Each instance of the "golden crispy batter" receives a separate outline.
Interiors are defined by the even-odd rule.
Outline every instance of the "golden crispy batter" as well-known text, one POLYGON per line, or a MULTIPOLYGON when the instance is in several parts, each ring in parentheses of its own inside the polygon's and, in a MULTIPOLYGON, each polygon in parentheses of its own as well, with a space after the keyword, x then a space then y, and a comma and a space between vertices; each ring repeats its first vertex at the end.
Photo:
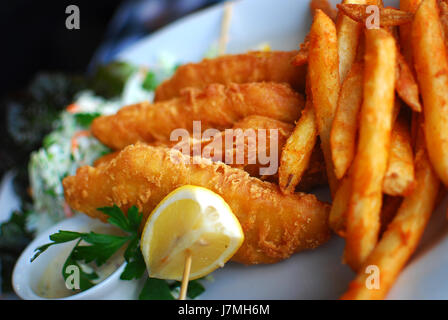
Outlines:
POLYGON ((96 209, 115 204, 124 210, 136 204, 145 216, 145 220, 158 203, 169 193, 178 187, 189 184, 205 187, 221 195, 229 205, 239 220, 245 233, 245 241, 233 259, 244 264, 271 263, 287 258, 292 254, 304 249, 316 248, 330 237, 327 221, 330 206, 317 200, 315 196, 299 193, 292 195, 283 195, 275 184, 264 182, 256 178, 251 178, 246 172, 204 159, 195 159, 199 164, 187 163, 193 162, 191 157, 183 156, 180 152, 161 147, 153 147, 138 143, 122 150, 118 156, 109 163, 95 168, 87 166, 81 167, 75 176, 66 177, 63 181, 65 199, 72 208, 104 221, 107 217, 96 209))
POLYGON ((209 139, 204 139, 193 144, 201 144, 203 153, 202 156, 206 158, 210 158, 214 161, 221 161, 234 168, 238 168, 249 172, 251 176, 258 177, 262 176, 261 169, 269 167, 271 163, 266 163, 261 160, 260 155, 265 155, 277 163, 278 169, 278 161, 282 148, 291 132, 293 128, 292 124, 261 116, 254 115, 247 117, 242 120, 235 123, 230 132, 228 130, 222 131, 213 138, 209 139), (213 154, 210 154, 209 150, 213 150, 213 154))
MULTIPOLYGON (((250 116, 235 124, 233 128, 249 129, 252 128, 257 130, 262 129, 278 129, 278 158, 277 162, 280 166, 280 158, 287 140, 292 133, 294 126, 290 124, 260 116, 250 116)), ((319 144, 316 144, 311 154, 310 161, 299 184, 297 185, 296 190, 303 191, 308 191, 316 187, 324 185, 328 183, 324 158, 322 151, 319 144)), ((229 165, 246 170, 251 176, 259 177, 259 169, 266 166, 259 163, 257 158, 257 164, 255 165, 246 164, 239 167, 236 165, 229 165)), ((264 176, 262 180, 278 183, 278 173, 273 176, 264 176)), ((271 150, 270 149, 269 134, 268 134, 266 154, 270 154, 271 150)), ((245 150, 247 150, 247 142, 245 139, 245 150)), ((257 149, 257 156, 259 153, 257 149)))
POLYGON ((222 84, 239 83, 260 82, 267 81, 288 83, 295 89, 299 91, 303 91, 305 80, 305 73, 306 67, 294 68, 291 67, 291 61, 298 51, 285 52, 279 51, 272 51, 270 52, 252 52, 234 55, 227 55, 212 59, 206 59, 198 63, 191 63, 180 66, 172 77, 161 84, 157 87, 155 95, 155 101, 160 101, 169 99, 179 96, 182 90, 187 87, 203 88, 209 84, 218 83, 222 84))
POLYGON ((209 128, 220 130, 231 127, 235 122, 251 115, 260 115, 291 123, 298 119, 304 104, 303 97, 291 89, 289 85, 276 83, 249 83, 247 84, 232 84, 228 86, 213 83, 202 90, 191 88, 184 90, 181 97, 152 104, 145 102, 123 108, 114 115, 97 117, 94 121, 91 128, 93 135, 106 145, 114 149, 121 149, 138 141, 150 143, 155 141, 168 142, 173 130, 182 128, 192 132, 193 121, 201 121, 201 130, 203 131, 209 128))
POLYGON ((108 164, 111 161, 118 156, 119 152, 120 151, 117 151, 104 155, 99 158, 96 159, 93 164, 94 167, 97 167, 108 164))
MULTIPOLYGON (((279 163, 279 159, 284 146, 293 129, 293 125, 288 123, 261 116, 249 116, 234 124, 233 129, 241 129, 243 130, 252 129, 256 132, 261 129, 269 130, 274 129, 278 129, 278 156, 277 163, 279 163)), ((268 130, 266 137, 266 144, 257 142, 255 153, 256 157, 256 163, 249 162, 249 143, 248 139, 238 140, 243 143, 244 155, 244 163, 239 165, 236 161, 236 156, 237 142, 234 138, 234 143, 231 147, 234 155, 232 164, 223 156, 221 161, 234 168, 242 169, 249 173, 251 176, 260 178, 260 167, 269 167, 269 164, 261 164, 258 158, 260 149, 266 147, 262 153, 267 155, 271 154, 270 134, 268 130)), ((312 153, 309 166, 306 170, 302 179, 296 189, 300 191, 308 191, 315 187, 325 185, 327 182, 325 165, 322 151, 317 143, 312 153)), ((112 153, 102 156, 95 161, 94 166, 99 166, 109 162, 119 154, 119 150, 112 153)), ((187 143, 190 143, 190 154, 191 156, 195 143, 200 144, 202 151, 213 143, 209 140, 204 139, 200 141, 196 141, 191 137, 187 143)), ((224 155, 229 148, 226 148, 224 135, 225 131, 221 131, 216 137, 221 138, 223 142, 220 155, 224 155)), ((174 147, 177 142, 165 143, 156 142, 148 145, 156 146, 174 147)), ((278 174, 270 176, 262 176, 263 180, 274 182, 278 182, 278 174)), ((204 153, 201 155, 205 157, 208 155, 204 153)))
POLYGON ((245 129, 277 129, 279 130, 279 137, 282 136, 286 137, 290 135, 294 127, 293 124, 258 115, 252 115, 254 116, 249 116, 235 123, 232 128, 236 129, 239 128, 244 130, 245 129))

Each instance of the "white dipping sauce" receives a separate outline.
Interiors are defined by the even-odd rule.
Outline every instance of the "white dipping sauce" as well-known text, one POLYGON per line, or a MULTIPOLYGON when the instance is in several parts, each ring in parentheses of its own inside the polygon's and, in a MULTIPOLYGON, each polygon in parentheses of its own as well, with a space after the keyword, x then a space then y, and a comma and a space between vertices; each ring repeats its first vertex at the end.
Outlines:
MULTIPOLYGON (((35 291, 36 294, 44 298, 52 299, 63 298, 80 293, 82 290, 76 290, 68 289, 62 274, 63 266, 73 247, 74 246, 68 246, 64 248, 56 258, 52 260, 42 274, 35 291)), ((99 277, 92 281, 95 285, 106 279, 124 263, 124 252, 128 244, 126 244, 121 248, 109 259, 105 263, 98 268, 94 262, 87 264, 82 264, 78 262, 85 272, 95 271, 99 277)), ((122 231, 109 227, 103 228, 95 228, 95 233, 101 233, 119 235, 123 235, 122 231)), ((81 245, 86 245, 85 243, 81 243, 81 245)))

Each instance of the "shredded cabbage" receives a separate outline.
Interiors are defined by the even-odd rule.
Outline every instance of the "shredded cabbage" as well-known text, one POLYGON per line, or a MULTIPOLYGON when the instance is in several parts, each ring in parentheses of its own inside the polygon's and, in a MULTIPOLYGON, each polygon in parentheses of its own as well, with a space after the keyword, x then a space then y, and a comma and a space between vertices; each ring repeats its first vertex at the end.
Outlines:
MULTIPOLYGON (((62 183, 63 178, 76 173, 77 168, 84 165, 90 165, 98 158, 111 151, 88 133, 90 121, 96 116, 115 113, 123 106, 147 100, 152 101, 155 92, 146 90, 142 85, 149 71, 141 68, 129 77, 124 87, 121 97, 111 100, 106 100, 88 91, 80 92, 74 102, 75 110, 61 112, 59 119, 54 123, 54 131, 45 137, 42 148, 32 153, 29 164, 30 187, 33 200, 33 207, 27 221, 27 229, 38 234, 54 224, 72 214, 64 199, 62 183)), ((176 66, 173 59, 167 56, 161 57, 160 68, 152 70, 158 82, 171 75, 174 71, 176 66)))

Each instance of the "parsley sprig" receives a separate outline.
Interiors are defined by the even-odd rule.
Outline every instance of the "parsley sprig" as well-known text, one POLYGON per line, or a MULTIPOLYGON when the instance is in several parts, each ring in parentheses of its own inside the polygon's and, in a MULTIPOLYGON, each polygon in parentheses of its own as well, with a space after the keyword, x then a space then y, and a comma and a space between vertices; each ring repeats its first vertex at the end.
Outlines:
MULTIPOLYGON (((128 280, 139 279, 145 274, 146 266, 140 248, 140 226, 143 216, 139 211, 137 207, 133 206, 128 210, 126 216, 118 206, 115 205, 111 207, 105 207, 97 209, 109 217, 108 222, 124 231, 126 235, 122 236, 94 233, 96 232, 83 233, 70 231, 60 230, 56 233, 50 235, 51 242, 37 248, 35 253, 31 260, 33 261, 50 247, 54 245, 73 241, 77 240, 76 244, 67 258, 63 266, 62 275, 65 281, 70 275, 64 271, 71 265, 77 266, 80 271, 80 290, 83 291, 95 286, 94 280, 98 279, 98 275, 93 271, 82 269, 82 263, 95 263, 98 267, 102 265, 120 249, 127 244, 124 254, 124 258, 126 262, 125 268, 120 276, 120 280, 128 280), (88 243, 84 246, 82 242, 88 243)), ((179 288, 180 283, 151 278, 147 278, 144 286, 139 296, 140 300, 171 300, 175 298, 171 292, 179 288)), ((201 283, 197 279, 189 282, 187 296, 192 299, 198 296, 205 290, 201 283)))
POLYGON ((74 115, 76 122, 79 125, 86 128, 90 126, 95 118, 99 117, 101 114, 97 112, 79 112, 74 115))

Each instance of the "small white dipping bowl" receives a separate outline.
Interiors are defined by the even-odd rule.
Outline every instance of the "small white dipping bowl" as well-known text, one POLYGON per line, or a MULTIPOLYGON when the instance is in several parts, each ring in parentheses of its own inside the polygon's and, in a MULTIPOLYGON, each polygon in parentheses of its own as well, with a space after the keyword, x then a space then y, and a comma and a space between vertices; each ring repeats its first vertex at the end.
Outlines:
MULTIPOLYGON (((48 249, 32 262, 30 260, 33 256, 36 248, 50 242, 49 236, 61 230, 84 232, 111 227, 109 225, 81 214, 62 221, 41 234, 32 241, 22 253, 16 263, 12 278, 14 291, 20 298, 28 300, 49 300, 36 294, 36 290, 39 283, 44 272, 48 266, 64 249, 67 250, 67 246, 74 247, 75 241, 52 246, 48 249)), ((137 299, 140 291, 144 284, 144 280, 120 280, 120 276, 125 266, 125 262, 121 266, 108 277, 88 290, 66 297, 55 300, 128 300, 137 299)))

